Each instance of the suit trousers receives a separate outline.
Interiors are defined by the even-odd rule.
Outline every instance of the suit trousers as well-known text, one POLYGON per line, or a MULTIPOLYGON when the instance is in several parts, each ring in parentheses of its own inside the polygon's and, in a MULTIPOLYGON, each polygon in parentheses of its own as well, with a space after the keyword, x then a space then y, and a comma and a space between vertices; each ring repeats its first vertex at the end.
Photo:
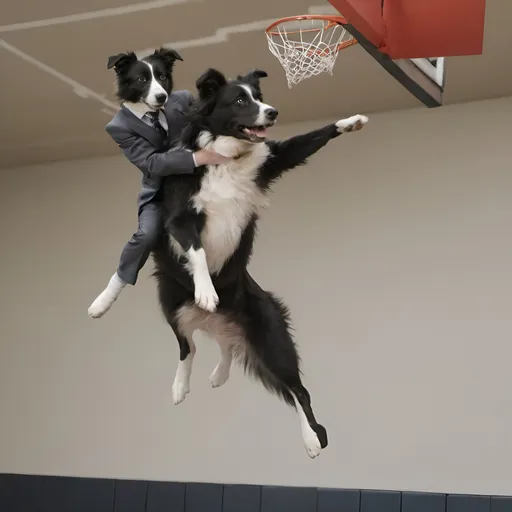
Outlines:
POLYGON ((122 251, 117 272, 120 278, 125 282, 132 285, 136 283, 140 269, 143 267, 147 260, 151 251, 155 245, 162 229, 162 217, 160 203, 155 201, 147 203, 139 209, 138 222, 138 229, 127 243, 122 251))

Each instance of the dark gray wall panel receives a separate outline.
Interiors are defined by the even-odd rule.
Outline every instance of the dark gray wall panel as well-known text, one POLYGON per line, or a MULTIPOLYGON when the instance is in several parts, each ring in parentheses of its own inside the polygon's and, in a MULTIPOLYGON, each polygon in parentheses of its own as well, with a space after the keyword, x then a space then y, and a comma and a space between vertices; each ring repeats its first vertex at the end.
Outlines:
POLYGON ((43 488, 44 482, 43 477, 28 475, 1 475, 0 482, 0 511, 19 512, 43 512, 43 506, 42 501, 44 494, 43 488))
POLYGON ((317 512, 317 489, 315 488, 276 487, 262 486, 261 512, 284 512, 288 511, 299 512, 317 512))
POLYGON ((356 490, 330 489, 318 489, 318 501, 317 512, 359 512, 360 508, 360 491, 356 490))
POLYGON ((42 509, 45 512, 112 512, 114 501, 114 480, 65 477, 42 477, 43 481, 43 495, 41 499, 42 509))
POLYGON ((490 497, 486 496, 460 495, 448 495, 447 500, 447 512, 490 512, 490 506, 491 502, 490 497))
POLYGON ((148 482, 146 512, 185 512, 185 484, 181 483, 163 482, 148 482))
POLYGON ((225 485, 223 493, 223 505, 222 512, 260 512, 261 508, 261 486, 243 485, 225 485))
POLYGON ((115 505, 114 512, 145 512, 147 491, 148 483, 145 481, 121 480, 117 480, 115 484, 115 505))
POLYGON ((491 512, 512 512, 512 497, 491 497, 491 512))
POLYGON ((407 492, 406 492, 402 492, 402 512, 445 512, 446 508, 446 495, 442 494, 407 492))
POLYGON ((400 512, 401 494, 400 492, 390 491, 369 491, 363 490, 361 493, 361 505, 360 512, 400 512))
POLYGON ((197 483, 186 484, 185 507, 185 512, 222 512, 222 507, 223 485, 219 484, 197 483))
POLYGON ((0 512, 512 512, 512 496, 487 496, 388 491, 381 491, 288 487, 194 483, 154 482, 32 475, 0 474, 0 512))

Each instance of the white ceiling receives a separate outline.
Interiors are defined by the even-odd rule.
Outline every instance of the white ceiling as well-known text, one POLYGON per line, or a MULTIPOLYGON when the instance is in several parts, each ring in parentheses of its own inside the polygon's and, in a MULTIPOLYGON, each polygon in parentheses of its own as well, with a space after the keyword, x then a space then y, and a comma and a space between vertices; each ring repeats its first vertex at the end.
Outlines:
MULTIPOLYGON (((293 14, 333 12, 325 0, 262 0, 255 2, 224 0, 91 0, 85 2, 71 2, 64 0, 2 0, 0 38, 2 136, 0 166, 5 168, 39 162, 117 154, 119 150, 103 130, 116 108, 113 86, 113 72, 106 69, 107 56, 129 49, 139 52, 164 45, 178 48, 185 61, 176 63, 175 72, 176 87, 194 91, 194 80, 208 67, 217 67, 230 77, 258 66, 270 73, 264 84, 265 99, 280 110, 280 123, 332 118, 347 115, 420 106, 419 102, 399 85, 357 45, 341 53, 336 64, 334 76, 325 75, 310 79, 289 90, 281 66, 268 50, 264 30, 269 21, 293 14)), ((512 18, 512 0, 487 0, 484 52, 482 56, 449 58, 447 64, 445 104, 512 95, 512 77, 508 52, 512 47, 512 37, 509 25, 512 18)))

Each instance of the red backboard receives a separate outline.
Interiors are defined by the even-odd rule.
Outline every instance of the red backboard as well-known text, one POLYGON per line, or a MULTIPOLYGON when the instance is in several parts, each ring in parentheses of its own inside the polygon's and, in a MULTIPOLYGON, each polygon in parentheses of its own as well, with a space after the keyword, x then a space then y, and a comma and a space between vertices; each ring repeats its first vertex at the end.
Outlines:
POLYGON ((380 51, 393 59, 404 59, 474 55, 480 55, 483 50, 483 40, 485 9, 485 0, 328 0, 332 5, 370 42, 380 51))

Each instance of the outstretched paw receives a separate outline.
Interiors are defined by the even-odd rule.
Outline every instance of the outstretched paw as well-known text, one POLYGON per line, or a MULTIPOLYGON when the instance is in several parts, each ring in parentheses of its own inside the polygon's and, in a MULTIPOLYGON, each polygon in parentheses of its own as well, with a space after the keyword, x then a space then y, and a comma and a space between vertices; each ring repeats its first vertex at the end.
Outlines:
POLYGON ((363 126, 369 121, 368 117, 361 115, 355 115, 346 119, 342 119, 335 123, 339 133, 343 133, 348 132, 357 131, 363 128, 363 126))

